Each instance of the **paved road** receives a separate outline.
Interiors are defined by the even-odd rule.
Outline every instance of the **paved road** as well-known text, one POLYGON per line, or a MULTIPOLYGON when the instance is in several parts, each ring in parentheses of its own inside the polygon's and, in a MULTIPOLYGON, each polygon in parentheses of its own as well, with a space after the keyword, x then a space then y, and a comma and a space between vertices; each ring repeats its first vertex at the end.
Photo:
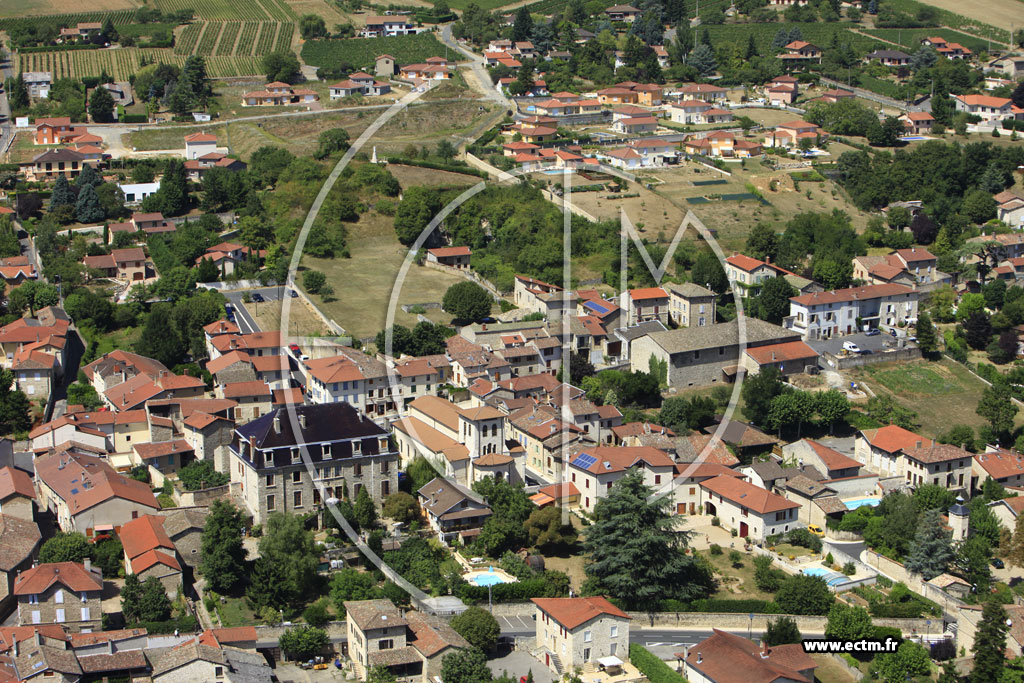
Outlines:
POLYGON ((460 45, 453 37, 451 25, 449 24, 442 27, 440 34, 440 38, 447 46, 456 50, 466 57, 470 63, 472 74, 478 82, 478 90, 484 97, 493 101, 505 108, 515 110, 514 102, 505 97, 503 93, 492 86, 490 76, 485 67, 484 58, 460 45))
POLYGON ((235 321, 242 333, 249 333, 262 331, 259 326, 243 304, 243 298, 247 293, 251 296, 258 293, 267 301, 276 301, 282 297, 282 287, 274 286, 247 290, 239 290, 224 292, 225 296, 232 305, 235 311, 235 321))

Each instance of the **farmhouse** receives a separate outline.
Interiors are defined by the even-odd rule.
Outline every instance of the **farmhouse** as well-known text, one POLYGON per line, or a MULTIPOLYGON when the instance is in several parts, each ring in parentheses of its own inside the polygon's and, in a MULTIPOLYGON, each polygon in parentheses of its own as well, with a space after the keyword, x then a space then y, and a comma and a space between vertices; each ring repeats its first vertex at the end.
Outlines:
POLYGON ((242 95, 242 106, 275 106, 293 104, 308 104, 318 101, 319 95, 314 91, 306 89, 296 89, 287 83, 279 82, 273 82, 267 84, 264 90, 248 92, 242 95))
POLYGON ((785 533, 799 525, 798 514, 801 505, 737 477, 721 475, 700 483, 704 498, 704 514, 718 517, 725 528, 736 530, 740 538, 750 537, 762 542, 767 536, 785 533))
POLYGON ((800 334, 805 340, 825 339, 857 332, 862 326, 874 328, 883 325, 890 327, 916 321, 919 293, 909 287, 897 284, 878 284, 832 291, 804 294, 790 299, 790 313, 784 320, 784 327, 800 334))

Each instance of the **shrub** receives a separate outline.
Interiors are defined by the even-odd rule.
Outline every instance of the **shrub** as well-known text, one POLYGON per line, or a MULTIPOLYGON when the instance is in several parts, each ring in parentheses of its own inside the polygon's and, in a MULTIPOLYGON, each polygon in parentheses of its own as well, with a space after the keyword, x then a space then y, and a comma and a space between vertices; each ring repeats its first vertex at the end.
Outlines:
POLYGON ((718 516, 714 516, 711 521, 712 525, 716 527, 720 526, 720 520, 718 516))
POLYGON ((721 555, 723 554, 723 549, 717 544, 712 544, 709 549, 710 554, 714 556, 721 555))
POLYGON ((848 562, 843 565, 842 569, 842 573, 848 576, 852 576, 856 573, 856 569, 853 562, 848 562))

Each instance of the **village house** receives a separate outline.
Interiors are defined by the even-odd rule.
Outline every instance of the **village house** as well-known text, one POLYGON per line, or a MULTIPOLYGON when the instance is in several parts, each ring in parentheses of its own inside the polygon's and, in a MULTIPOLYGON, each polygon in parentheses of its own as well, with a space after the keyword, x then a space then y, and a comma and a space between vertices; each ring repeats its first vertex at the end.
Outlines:
POLYGON ((621 307, 626 313, 626 325, 631 326, 652 320, 658 320, 664 324, 668 324, 669 312, 669 296, 665 289, 658 287, 634 289, 624 291, 622 295, 621 307))
POLYGON ((243 106, 275 106, 293 104, 310 104, 319 100, 319 96, 315 91, 307 89, 297 89, 286 83, 280 82, 272 82, 267 84, 263 90, 244 93, 241 98, 243 106))
MULTIPOLYGON (((649 372, 652 357, 667 365, 666 383, 671 387, 703 386, 721 382, 730 382, 740 372, 745 371, 747 361, 740 355, 738 321, 733 321, 705 326, 695 326, 646 334, 630 342, 630 366, 633 371, 649 372)), ((746 345, 748 350, 800 340, 799 334, 753 318, 745 318, 746 345)))
POLYGON ((41 564, 19 574, 14 583, 14 592, 18 605, 18 621, 20 626, 43 624, 60 624, 68 633, 87 633, 101 629, 101 596, 103 588, 102 572, 93 566, 88 558, 83 564, 67 562, 41 564))
POLYGON ((408 16, 397 14, 384 16, 378 15, 366 15, 365 20, 365 26, 360 33, 361 37, 369 38, 391 36, 411 35, 418 32, 415 26, 410 20, 408 16))
MULTIPOLYGON (((22 72, 22 79, 28 92, 30 98, 35 99, 47 99, 52 83, 52 72, 22 72)), ((40 142, 37 137, 36 144, 55 144, 52 142, 40 142)), ((71 119, 68 119, 69 124, 71 119)))
POLYGON ((992 123, 1010 119, 1024 120, 1024 109, 1014 105, 1011 99, 986 95, 973 94, 957 95, 953 94, 952 98, 957 112, 963 112, 974 115, 979 116, 983 122, 992 123))
POLYGON ((346 601, 343 606, 348 617, 347 622, 348 657, 355 665, 356 679, 365 681, 369 672, 379 666, 386 668, 391 676, 412 683, 428 683, 439 679, 442 658, 451 652, 469 647, 469 643, 442 619, 414 610, 400 610, 388 599, 346 601))
POLYGON ((669 295, 669 316, 676 327, 702 326, 716 324, 716 303, 717 297, 713 291, 694 283, 670 283, 664 287, 669 295))
POLYGON ((650 134, 656 132, 658 127, 657 120, 652 116, 648 115, 620 119, 612 124, 612 129, 616 132, 629 136, 650 134))
POLYGON ((734 683, 738 681, 808 682, 816 680, 815 671, 817 664, 803 649, 801 643, 770 646, 762 645, 741 636, 714 628, 711 636, 692 646, 678 656, 683 660, 685 678, 692 683, 734 683))
MULTIPOLYGON (((444 80, 451 78, 451 69, 446 60, 442 58, 429 58, 426 63, 420 63, 407 65, 399 67, 399 77, 404 80, 417 81, 444 80)), ((521 66, 518 61, 510 59, 503 59, 498 62, 511 67, 512 63, 521 66)))
POLYGON ((191 160, 197 159, 207 154, 212 153, 217 151, 217 139, 215 135, 201 132, 197 132, 184 136, 185 150, 186 159, 191 160))
POLYGON ((795 40, 784 46, 784 51, 778 56, 788 68, 806 63, 821 64, 822 50, 817 46, 802 40, 795 40))
POLYGON ((903 450, 906 484, 912 488, 927 484, 940 486, 949 490, 969 492, 971 484, 971 474, 973 455, 969 452, 956 446, 932 442, 903 450))
POLYGON ((553 598, 531 598, 536 608, 535 620, 536 626, 535 645, 546 666, 558 675, 580 668, 597 665, 614 670, 620 669, 629 659, 629 616, 602 596, 587 597, 553 598))
POLYGON ((160 507, 148 485, 118 474, 104 459, 70 452, 59 452, 36 459, 36 477, 39 507, 54 514, 60 530, 80 532, 91 538, 95 533, 119 529, 122 524, 143 515, 156 513, 160 507))
POLYGON ((329 86, 329 95, 332 100, 357 94, 368 96, 378 96, 392 91, 389 83, 376 80, 374 76, 361 71, 350 74, 348 78, 339 83, 329 86))
POLYGON ((774 106, 789 105, 794 103, 799 95, 799 83, 797 79, 787 74, 775 78, 765 87, 765 98, 770 105, 774 106))
POLYGON ((176 548, 164 528, 164 517, 150 515, 145 515, 125 523, 121 528, 118 537, 124 547, 124 560, 126 574, 136 574, 140 582, 144 582, 151 576, 157 578, 170 598, 175 599, 180 592, 182 581, 182 570, 176 555, 176 548))
POLYGON ((784 327, 798 333, 806 340, 825 339, 855 333, 868 328, 904 326, 917 321, 918 292, 906 286, 897 284, 879 284, 802 295, 790 298, 790 313, 784 320, 784 327))
POLYGON ((255 523, 263 523, 269 513, 276 511, 301 514, 322 504, 324 498, 343 497, 343 488, 354 498, 364 486, 377 506, 397 488, 398 454, 392 450, 387 432, 347 403, 296 406, 291 410, 279 408, 235 429, 234 439, 229 448, 229 466, 231 479, 239 488, 241 496, 255 523), (314 484, 311 468, 317 479, 314 484))
POLYGON ((865 56, 864 61, 868 63, 873 61, 877 61, 884 66, 893 67, 900 67, 909 65, 912 57, 908 54, 898 50, 884 49, 871 52, 865 56))
POLYGON ((588 513, 592 513, 598 501, 608 495, 615 483, 634 468, 640 468, 645 484, 658 493, 672 482, 676 463, 663 451, 650 447, 600 446, 584 446, 575 449, 575 454, 569 462, 569 479, 581 493, 580 505, 588 513))
POLYGON ((43 117, 35 119, 35 125, 34 144, 39 145, 51 145, 58 144, 62 141, 62 137, 77 129, 71 122, 70 117, 43 117))
POLYGON ((769 139, 771 147, 795 147, 799 145, 800 141, 806 139, 814 143, 823 135, 822 129, 815 124, 800 120, 795 120, 779 124, 772 130, 769 139))
POLYGON ((447 545, 457 538, 468 540, 477 535, 492 512, 485 502, 468 488, 442 477, 436 477, 417 491, 417 496, 430 528, 434 530, 441 542, 447 545))
POLYGON ((937 53, 942 56, 952 59, 970 59, 972 55, 971 50, 958 43, 948 41, 941 37, 926 37, 921 39, 922 45, 934 47, 937 53))
POLYGON ((728 476, 718 476, 700 483, 704 500, 704 514, 718 517, 723 527, 730 530, 736 530, 740 538, 751 538, 762 542, 769 536, 785 533, 799 526, 798 513, 801 505, 739 478, 728 476))
POLYGON ((462 270, 468 270, 470 266, 471 249, 467 246, 458 246, 454 247, 448 247, 428 249, 426 257, 427 262, 462 270))
POLYGON ((606 17, 612 21, 621 21, 631 23, 642 13, 641 10, 629 5, 614 5, 603 11, 606 17))
POLYGON ((855 440, 854 458, 863 466, 880 475, 903 478, 905 470, 902 452, 923 447, 929 441, 921 436, 896 425, 889 425, 881 428, 862 430, 855 440))
POLYGON ((930 133, 935 123, 934 117, 929 112, 909 112, 899 115, 899 120, 903 122, 907 133, 913 135, 924 135, 930 133))
POLYGON ((858 256, 853 259, 854 270, 853 277, 869 284, 885 284, 892 283, 908 285, 914 288, 933 283, 948 283, 952 280, 950 275, 937 270, 937 258, 923 247, 913 247, 897 250, 883 256, 858 256))
POLYGON ((985 453, 974 455, 972 469, 972 490, 980 490, 987 479, 992 479, 1005 487, 1024 487, 1024 456, 1016 451, 993 447, 988 447, 985 453))
POLYGON ((34 177, 38 179, 52 179, 63 175, 69 180, 77 177, 87 163, 85 155, 79 151, 69 148, 57 148, 44 151, 32 159, 31 165, 34 177))
POLYGON ((679 88, 676 92, 682 100, 699 100, 710 103, 723 102, 727 99, 728 89, 710 84, 703 83, 701 84, 689 84, 679 88))

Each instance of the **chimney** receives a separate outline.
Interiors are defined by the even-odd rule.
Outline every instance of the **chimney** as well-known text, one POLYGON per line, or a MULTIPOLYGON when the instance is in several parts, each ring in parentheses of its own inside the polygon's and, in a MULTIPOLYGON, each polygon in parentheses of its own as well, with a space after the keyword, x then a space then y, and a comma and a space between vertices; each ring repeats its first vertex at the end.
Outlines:
POLYGON ((13 639, 13 654, 16 659, 19 655, 19 646, 18 641, 16 636, 14 636, 13 639))
POLYGON ((305 430, 307 426, 306 414, 299 414, 299 416, 298 417, 301 429, 305 430))
POLYGON ((280 416, 276 413, 273 419, 273 426, 275 434, 281 434, 281 425, 280 416))
POLYGON ((34 640, 37 646, 42 646, 42 635, 37 628, 34 632, 34 640))
POLYGON ((698 651, 697 656, 697 664, 703 663, 702 662, 702 653, 698 651))
POLYGON ((83 563, 84 568, 87 572, 91 572, 92 568, 91 563, 91 559, 89 558, 84 558, 83 563))

